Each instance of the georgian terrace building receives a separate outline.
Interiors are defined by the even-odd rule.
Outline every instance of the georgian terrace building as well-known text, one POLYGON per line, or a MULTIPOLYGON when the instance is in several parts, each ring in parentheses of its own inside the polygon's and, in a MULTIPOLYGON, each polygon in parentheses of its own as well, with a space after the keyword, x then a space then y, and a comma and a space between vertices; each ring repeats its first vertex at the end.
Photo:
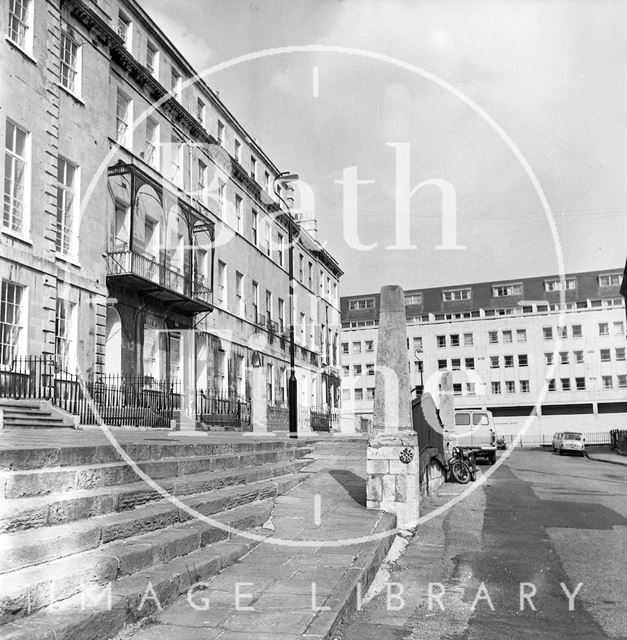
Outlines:
MULTIPOLYGON (((539 414, 530 426, 530 435, 548 434, 567 428, 587 432, 627 426, 627 373, 624 301, 620 294, 622 269, 568 274, 562 282, 557 275, 411 290, 405 292, 409 360, 412 386, 437 385, 442 371, 452 370, 456 407, 486 407, 493 412, 501 434, 516 433, 532 410, 546 381, 547 389, 539 414), (560 294, 563 287, 566 305, 564 326, 559 325, 560 294)), ((364 429, 371 419, 374 390, 379 293, 341 298, 342 322, 341 346, 343 411, 352 418, 357 429, 364 429)))
POLYGON ((318 241, 312 214, 304 211, 296 222, 273 190, 278 168, 135 0, 14 0, 3 4, 0 26, 5 36, 2 43, 3 88, 0 126, 5 144, 3 216, 1 230, 0 366, 15 373, 18 361, 34 357, 53 360, 56 377, 79 373, 87 379, 113 380, 172 391, 188 369, 203 399, 215 395, 247 404, 251 394, 247 372, 253 364, 264 369, 267 405, 284 406, 289 363, 288 224, 294 233, 296 364, 301 405, 337 409, 339 401, 339 265, 318 241))

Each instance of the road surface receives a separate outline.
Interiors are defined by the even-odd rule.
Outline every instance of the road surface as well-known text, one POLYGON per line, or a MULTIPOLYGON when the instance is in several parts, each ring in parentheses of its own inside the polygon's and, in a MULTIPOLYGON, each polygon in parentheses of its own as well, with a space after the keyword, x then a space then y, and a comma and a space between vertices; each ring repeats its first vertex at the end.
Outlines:
MULTIPOLYGON (((483 485, 450 509, 421 526, 400 559, 390 565, 387 581, 379 580, 378 593, 340 630, 339 637, 349 640, 416 640, 424 638, 448 640, 581 639, 589 640, 627 638, 627 467, 568 456, 560 457, 547 450, 520 450, 515 450, 483 485)), ((465 489, 460 485, 445 484, 429 509, 449 501, 465 489)), ((491 467, 481 466, 484 473, 491 467)))

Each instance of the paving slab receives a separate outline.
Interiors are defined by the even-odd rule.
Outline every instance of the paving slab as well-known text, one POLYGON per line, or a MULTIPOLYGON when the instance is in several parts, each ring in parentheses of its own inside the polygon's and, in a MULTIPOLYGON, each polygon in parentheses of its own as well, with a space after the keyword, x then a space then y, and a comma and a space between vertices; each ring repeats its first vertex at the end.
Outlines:
POLYGON ((224 640, 290 640, 294 638, 330 638, 341 618, 354 603, 358 587, 364 593, 391 545, 395 521, 391 514, 365 510, 366 440, 342 442, 342 456, 339 460, 331 456, 334 446, 330 441, 317 442, 311 456, 315 466, 306 467, 307 479, 287 494, 277 498, 268 523, 271 532, 264 542, 221 573, 209 579, 192 594, 196 605, 206 603, 208 608, 202 611, 195 610, 184 595, 174 604, 155 614, 152 625, 119 639, 150 640, 196 638, 186 633, 191 629, 212 633, 206 637, 224 640))

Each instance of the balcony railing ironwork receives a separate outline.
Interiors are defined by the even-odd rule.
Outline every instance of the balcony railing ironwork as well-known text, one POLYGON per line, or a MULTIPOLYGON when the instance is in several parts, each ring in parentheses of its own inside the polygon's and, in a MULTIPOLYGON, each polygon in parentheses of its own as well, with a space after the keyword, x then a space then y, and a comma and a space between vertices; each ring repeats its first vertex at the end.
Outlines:
POLYGON ((197 304, 189 304, 190 310, 199 311, 210 307, 213 302, 213 294, 202 275, 196 273, 193 279, 184 275, 179 268, 158 262, 155 257, 128 250, 112 251, 107 254, 107 277, 124 277, 134 280, 136 289, 141 289, 152 295, 174 303, 178 302, 183 306, 189 301, 197 304), (157 290, 150 285, 157 285, 157 290))

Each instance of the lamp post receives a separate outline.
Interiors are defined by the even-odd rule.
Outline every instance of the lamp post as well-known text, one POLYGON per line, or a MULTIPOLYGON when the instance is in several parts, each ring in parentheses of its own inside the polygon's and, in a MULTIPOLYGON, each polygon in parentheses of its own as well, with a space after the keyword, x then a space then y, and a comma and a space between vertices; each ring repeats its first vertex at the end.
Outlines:
POLYGON ((274 181, 273 188, 274 192, 277 197, 285 206, 287 210, 288 219, 288 266, 289 288, 289 340, 290 362, 290 375, 288 381, 289 437, 294 438, 298 437, 297 404, 297 382, 295 374, 295 342, 294 319, 293 246, 293 224, 294 224, 289 205, 286 201, 279 193, 278 188, 282 183, 287 189, 294 190, 288 185, 298 180, 299 176, 296 174, 288 172, 281 172, 274 181))

